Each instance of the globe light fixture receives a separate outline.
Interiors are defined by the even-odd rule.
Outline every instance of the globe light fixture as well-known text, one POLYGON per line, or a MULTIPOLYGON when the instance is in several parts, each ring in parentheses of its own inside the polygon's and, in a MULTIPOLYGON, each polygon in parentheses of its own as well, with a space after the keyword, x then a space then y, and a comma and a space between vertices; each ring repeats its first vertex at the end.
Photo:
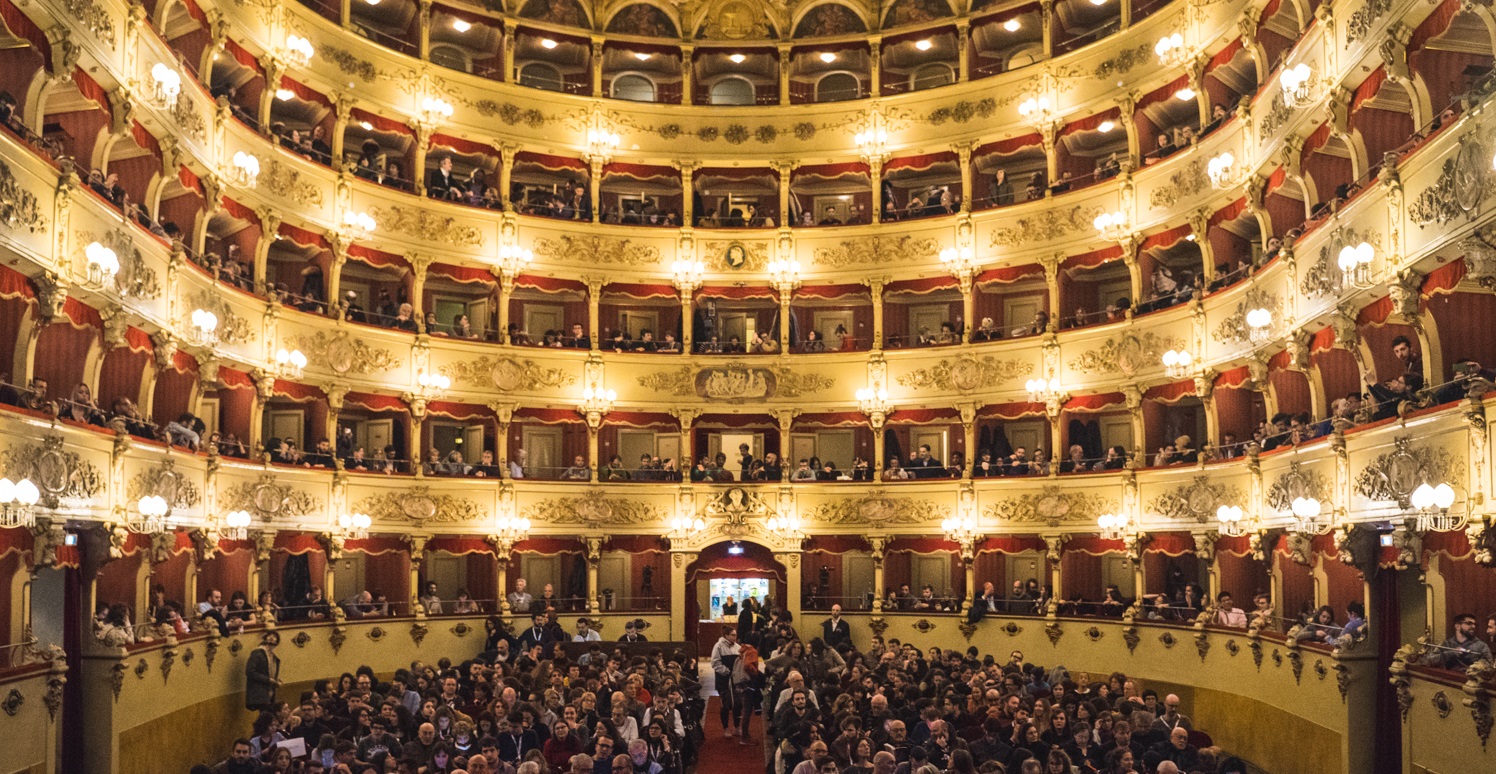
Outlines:
POLYGON ((1337 264, 1347 285, 1353 288, 1366 288, 1372 286, 1372 276, 1371 265, 1375 255, 1375 249, 1367 242, 1363 241, 1356 245, 1347 245, 1342 247, 1337 258, 1337 264))
POLYGON ((1093 220, 1093 225, 1102 237, 1109 241, 1120 241, 1128 234, 1128 223, 1126 215, 1119 211, 1103 212, 1093 220))
POLYGON ((1264 308, 1254 308, 1246 313, 1245 320, 1248 327, 1248 338, 1251 343, 1258 344, 1265 342, 1271 337, 1272 313, 1264 308))
POLYGON ((371 518, 366 514, 356 512, 351 514, 344 514, 339 517, 338 529, 344 539, 353 539, 358 540, 367 539, 372 522, 371 518))
POLYGON ((1189 53, 1184 44, 1182 33, 1176 32, 1169 35, 1163 36, 1155 45, 1154 50, 1161 64, 1166 67, 1173 67, 1181 65, 1188 59, 1189 53))
POLYGON ((296 68, 303 68, 307 66, 314 55, 314 49, 308 39, 295 34, 288 34, 283 54, 287 63, 296 68))
POLYGON ((1315 85, 1313 68, 1306 63, 1300 63, 1292 68, 1285 68, 1279 78, 1285 104, 1292 109, 1307 106, 1315 100, 1315 85))
POLYGON ((159 534, 165 532, 169 525, 170 505, 163 496, 155 495, 148 495, 140 498, 136 505, 138 517, 132 525, 133 529, 140 533, 150 535, 159 534))
POLYGON ((1207 174, 1213 188, 1219 190, 1228 188, 1236 182, 1237 171, 1235 155, 1227 151, 1209 160, 1207 164, 1207 174))
POLYGON ((1218 506, 1216 514, 1219 532, 1222 536, 1233 537, 1238 537, 1244 534, 1243 518, 1244 514, 1243 509, 1239 506, 1229 505, 1222 505, 1218 506))
POLYGON ((1098 517, 1097 524, 1100 537, 1104 540, 1119 541, 1124 539, 1127 520, 1124 516, 1107 513, 1098 517))
POLYGON ((33 482, 25 478, 18 482, 13 482, 8 478, 0 478, 0 527, 13 528, 29 528, 35 525, 34 507, 39 500, 39 490, 33 482))
POLYGON ((1432 486, 1425 482, 1415 489, 1410 498, 1411 504, 1417 515, 1416 528, 1421 532, 1437 531, 1442 532, 1456 531, 1463 528, 1463 519, 1449 512, 1457 497, 1452 487, 1447 482, 1432 486))
POLYGON ((1290 512, 1295 522, 1296 531, 1305 534, 1323 534, 1328 532, 1331 526, 1327 518, 1322 504, 1318 499, 1311 497, 1295 497, 1290 504, 1290 512))
POLYGON ((261 167, 259 159, 254 155, 241 151, 237 151, 232 158, 231 163, 232 168, 229 176, 232 182, 236 185, 243 188, 252 189, 256 186, 257 180, 261 167))
POLYGON ((223 526, 220 531, 223 537, 230 540, 244 540, 247 536, 247 530, 251 522, 251 515, 245 510, 234 510, 225 515, 223 522, 223 526))
POLYGON ((203 347, 210 347, 217 343, 218 339, 217 331, 219 323, 217 315, 210 311, 199 308, 191 313, 190 318, 194 343, 203 347))
POLYGON ((1177 350, 1171 349, 1162 354, 1162 362, 1164 366, 1166 376, 1175 379, 1182 379, 1190 374, 1193 359, 1191 353, 1186 350, 1177 350))
POLYGON ((277 371, 282 378, 295 380, 300 378, 308 361, 307 357, 298 349, 288 350, 284 348, 280 348, 275 356, 277 371))
POLYGON ((114 250, 96 241, 86 246, 84 252, 87 264, 86 277, 86 284, 90 287, 96 289, 103 289, 109 286, 120 269, 118 257, 114 250))
POLYGON ((152 67, 151 72, 153 82, 152 97, 156 103, 164 107, 174 106, 181 92, 182 83, 180 74, 166 64, 158 62, 152 67))

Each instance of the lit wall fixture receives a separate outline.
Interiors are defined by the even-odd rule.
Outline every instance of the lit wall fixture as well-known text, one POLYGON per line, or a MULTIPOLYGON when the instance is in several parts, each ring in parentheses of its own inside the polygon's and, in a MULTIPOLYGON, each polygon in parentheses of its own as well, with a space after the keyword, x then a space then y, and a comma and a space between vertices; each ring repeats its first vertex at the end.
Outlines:
POLYGON ((171 507, 164 497, 157 495, 150 495, 139 498, 136 506, 137 517, 130 526, 137 532, 149 535, 159 534, 165 532, 169 526, 171 507))
POLYGON ((84 251, 87 264, 86 283, 89 288, 102 289, 109 286, 120 269, 119 261, 116 252, 96 241, 88 244, 84 251))
POLYGON ((1290 513, 1294 520, 1295 531, 1305 535, 1327 534, 1332 527, 1331 520, 1323 505, 1318 499, 1311 497, 1296 497, 1290 504, 1290 513))
POLYGON ((355 241, 366 239, 376 230, 377 225, 373 218, 365 212, 345 211, 343 221, 343 231, 348 238, 355 241))
POLYGON ((314 56, 314 49, 310 42, 307 38, 293 34, 289 34, 286 39, 286 43, 282 54, 286 62, 291 66, 297 68, 305 68, 314 56))
POLYGON ((1218 189, 1226 189, 1235 184, 1239 172, 1234 155, 1228 151, 1210 159, 1207 165, 1207 174, 1213 188, 1218 189))
POLYGON ((1313 103, 1317 96, 1316 80, 1313 68, 1306 63, 1301 63, 1291 68, 1285 68, 1280 75, 1280 85, 1282 89, 1285 103, 1289 108, 1297 108, 1306 106, 1313 103))
POLYGON ((611 157, 611 153, 619 147, 621 142, 620 136, 604 127, 598 126, 588 130, 587 139, 588 155, 594 160, 601 159, 605 164, 611 157))
POLYGON ((666 538, 679 540, 688 538, 703 531, 706 527, 705 521, 699 517, 695 518, 687 516, 677 516, 669 520, 666 538))
POLYGON ((791 259, 787 260, 776 259, 769 263, 767 269, 776 287, 782 290, 794 291, 800 284, 800 277, 801 267, 799 261, 791 259))
POLYGON ((804 539, 801 520, 795 515, 781 517, 777 516, 771 517, 766 521, 766 527, 769 532, 786 540, 804 539))
POLYGON ((1180 379, 1190 375, 1193 358, 1190 352, 1186 350, 1177 350, 1171 349, 1162 354, 1162 362, 1164 366, 1166 377, 1174 379, 1180 379))
POLYGON ((232 158, 232 169, 229 176, 232 183, 242 188, 253 189, 256 185, 258 176, 260 172, 260 161, 256 156, 242 151, 237 151, 232 158))
POLYGON ((440 98, 427 96, 422 99, 419 119, 427 126, 438 126, 453 116, 454 108, 450 103, 440 98))
POLYGON ((674 260, 672 264, 673 279, 675 286, 685 294, 689 294, 695 287, 699 286, 702 280, 705 268, 704 262, 689 260, 674 260))
POLYGON ((1064 394, 1063 390, 1058 379, 1050 376, 1050 378, 1039 378, 1027 380, 1025 386, 1031 402, 1048 403, 1059 400, 1064 394))
POLYGON ((1114 540, 1119 541, 1125 539, 1128 520, 1123 516, 1107 513, 1098 517, 1097 524, 1100 537, 1105 540, 1114 540))
POLYGON ((1182 34, 1176 32, 1161 38, 1156 44, 1154 50, 1161 64, 1166 67, 1174 67, 1182 65, 1189 57, 1189 52, 1184 43, 1182 34))
POLYGON ((283 378, 292 380, 301 378, 304 369, 308 362, 307 356, 298 349, 287 350, 286 348, 280 348, 277 352, 275 357, 277 372, 283 378))
POLYGON ((1244 512, 1240 506, 1221 505, 1217 509, 1216 515, 1220 534, 1227 537, 1238 537, 1246 533, 1243 522, 1244 512))
POLYGON ((1465 525, 1462 517, 1450 513, 1450 509, 1455 502, 1456 496, 1452 487, 1445 482, 1434 486, 1424 482, 1411 493, 1411 505, 1417 516, 1416 527, 1419 532, 1428 532, 1432 531, 1447 532, 1463 529, 1465 525))
POLYGON ((941 527, 946 539, 959 544, 968 544, 976 540, 980 539, 981 535, 974 519, 968 515, 961 517, 953 517, 942 520, 941 527))
POLYGON ((341 515, 338 522, 338 531, 344 539, 354 539, 358 540, 367 539, 372 522, 371 517, 362 513, 354 513, 341 515))
POLYGON ((219 323, 217 315, 210 311, 203 309, 195 309, 190 316, 192 329, 193 343, 202 347, 211 347, 218 342, 217 330, 219 323))
POLYGON ((864 161, 871 163, 875 160, 881 163, 888 153, 888 146, 890 137, 885 120, 880 112, 873 111, 868 114, 863 130, 854 135, 854 142, 864 161))
POLYGON ((950 247, 941 250, 939 257, 942 264, 953 274, 959 276, 969 272, 975 268, 974 251, 969 247, 956 248, 950 247))
POLYGON ((861 412, 869 417, 872 427, 876 430, 881 430, 889 415, 895 410, 889 400, 888 392, 879 384, 857 390, 855 396, 861 412))
POLYGON ((505 542, 511 545, 527 538, 532 525, 531 520, 527 518, 504 515, 497 516, 494 536, 501 542, 505 542))
POLYGON ((1245 317, 1245 321, 1248 327, 1248 339, 1253 344, 1261 344, 1267 342, 1271 337, 1271 332, 1273 321, 1273 315, 1268 309, 1259 307, 1248 311, 1245 317))
POLYGON ((1120 241, 1126 237, 1129 229, 1128 220, 1125 214, 1119 211, 1100 213, 1093 221, 1093 225, 1099 233, 1103 239, 1110 241, 1120 241))
POLYGON ((1035 124, 1040 125, 1050 123, 1054 117, 1054 109, 1051 100, 1046 96, 1039 96, 1026 99, 1020 103, 1018 110, 1021 117, 1035 124))
POLYGON ((595 382, 584 389, 582 399, 577 408, 577 412, 584 417, 589 427, 594 430, 600 428, 602 420, 606 415, 612 411, 617 397, 616 391, 603 388, 600 383, 595 382))
POLYGON ((1363 289, 1369 287, 1373 284, 1371 265, 1375 256, 1375 249, 1367 242, 1363 241, 1358 244, 1342 246, 1338 256, 1337 263, 1346 285, 1352 288, 1363 289))
POLYGON ((419 397, 428 400, 439 398, 451 387, 451 379, 444 374, 433 373, 423 369, 418 372, 417 379, 417 393, 419 397))
POLYGON ((532 250, 513 245, 506 245, 500 248, 496 264, 505 276, 514 277, 533 261, 534 256, 532 250))
POLYGON ((20 527, 29 528, 35 525, 34 507, 39 500, 39 490, 33 482, 24 478, 18 482, 13 482, 8 478, 0 478, 0 527, 13 528, 20 527))
POLYGON ((153 84, 151 95, 154 101, 159 105, 166 107, 174 106, 181 92, 182 84, 180 75, 173 69, 166 64, 157 62, 152 68, 151 72, 153 84))
POLYGON ((225 515, 220 533, 227 540, 246 540, 247 532, 251 522, 251 515, 245 510, 234 510, 225 515))

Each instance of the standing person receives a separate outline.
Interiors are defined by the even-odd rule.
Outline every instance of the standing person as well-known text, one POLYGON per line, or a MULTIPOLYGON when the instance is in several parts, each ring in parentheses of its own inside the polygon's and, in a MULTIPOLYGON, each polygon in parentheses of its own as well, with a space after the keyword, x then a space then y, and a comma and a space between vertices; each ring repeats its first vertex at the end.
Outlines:
POLYGON ((753 634, 756 628, 755 615, 756 600, 752 597, 745 597, 741 604, 737 624, 737 633, 740 643, 744 645, 751 644, 753 634))
MULTIPOLYGON (((732 681, 741 715, 739 733, 740 737, 739 744, 747 746, 757 743, 750 736, 750 726, 755 708, 763 704, 762 692, 766 679, 762 671, 758 650, 751 645, 742 645, 732 672, 732 681)), ((769 717, 766 711, 765 716, 766 729, 769 717)))
POLYGON ((280 635, 274 631, 265 633, 262 639, 261 646, 251 653, 247 660, 245 669, 246 679, 246 708, 254 711, 271 710, 276 704, 276 688, 282 684, 279 678, 280 659, 274 654, 280 640, 280 635))
MULTIPOLYGON (((731 737, 741 719, 742 709, 734 692, 733 674, 734 668, 740 656, 741 648, 738 642, 738 633, 735 628, 724 627, 723 633, 712 650, 711 663, 720 700, 720 720, 726 736, 731 737)), ((747 714, 751 715, 753 710, 749 709, 747 714)))
POLYGON ((831 608, 831 617, 822 623, 823 634, 822 638, 827 647, 834 649, 841 643, 851 643, 850 629, 849 625, 842 617, 842 607, 838 604, 833 604, 831 608))

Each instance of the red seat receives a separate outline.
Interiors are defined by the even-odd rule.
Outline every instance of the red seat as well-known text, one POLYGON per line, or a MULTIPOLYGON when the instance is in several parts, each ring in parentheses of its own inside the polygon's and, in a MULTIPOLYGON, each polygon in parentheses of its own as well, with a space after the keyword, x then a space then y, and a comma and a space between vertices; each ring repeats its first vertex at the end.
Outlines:
POLYGON ((1198 749, 1210 747, 1214 746, 1211 736, 1205 732, 1192 729, 1189 733, 1188 743, 1198 749))

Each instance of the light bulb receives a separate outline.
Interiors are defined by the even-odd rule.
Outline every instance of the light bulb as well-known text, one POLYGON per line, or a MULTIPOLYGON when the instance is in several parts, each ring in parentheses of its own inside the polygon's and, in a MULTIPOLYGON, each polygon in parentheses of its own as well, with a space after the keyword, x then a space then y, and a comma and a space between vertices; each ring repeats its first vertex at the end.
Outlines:
POLYGON ((915 43, 915 47, 920 51, 929 51, 933 46, 932 41, 928 39, 921 39, 915 43))
POLYGON ((452 23, 453 29, 460 33, 466 33, 473 27, 470 23, 461 19, 454 19, 452 23))
POLYGON ((282 88, 275 91, 275 97, 281 101, 287 101, 291 99, 296 95, 292 90, 282 88))
POLYGON ((10 504, 16 500, 16 484, 8 478, 0 478, 0 504, 10 504))
POLYGON ((1412 494, 1410 499, 1413 506, 1420 510, 1426 510, 1433 506, 1434 502, 1434 489, 1428 483, 1423 483, 1416 488, 1412 494))
POLYGON ((837 60, 837 54, 830 52, 825 52, 819 55, 821 62, 829 64, 837 60))
POLYGON ((1175 97, 1182 101, 1187 101, 1195 99, 1196 93, 1193 89, 1186 87, 1175 92, 1175 97))
POLYGON ((642 52, 636 52, 634 55, 637 60, 642 61, 646 61, 650 59, 652 55, 648 53, 642 52))
MULTIPOLYGON (((1448 509, 1453 505, 1455 498, 1455 492, 1449 484, 1440 483, 1433 491, 1434 505, 1441 509, 1448 509)), ((22 485, 28 484, 29 481, 22 480, 22 485)))
POLYGON ((1115 122, 1109 120, 1105 120, 1098 125, 1098 131, 1105 133, 1111 132, 1116 126, 1115 122))
POLYGON ((546 38, 539 41, 542 47, 548 50, 555 49, 559 44, 554 40, 546 38))
POLYGON ((1021 27, 1021 22, 1016 18, 1007 20, 1002 26, 1007 32, 1017 32, 1021 27))
POLYGON ((746 60, 746 56, 740 53, 736 53, 729 56, 729 60, 735 64, 741 64, 746 60))

